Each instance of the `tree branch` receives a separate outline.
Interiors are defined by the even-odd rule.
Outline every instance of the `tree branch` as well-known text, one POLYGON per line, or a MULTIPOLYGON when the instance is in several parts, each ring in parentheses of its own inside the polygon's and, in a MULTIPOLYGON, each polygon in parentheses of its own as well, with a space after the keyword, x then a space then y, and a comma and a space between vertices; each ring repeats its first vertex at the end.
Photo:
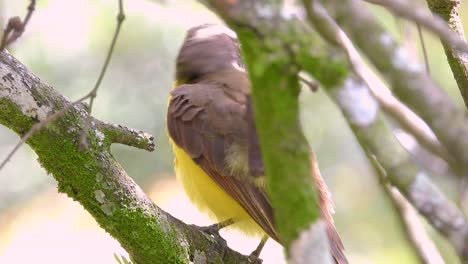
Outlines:
MULTIPOLYGON (((310 36, 303 36, 304 24, 292 17, 283 17, 281 1, 274 2, 256 1, 201 1, 223 18, 238 34, 252 83, 252 94, 257 132, 259 136, 262 155, 266 169, 268 189, 275 215, 275 222, 281 239, 289 254, 290 263, 332 263, 329 245, 324 224, 320 218, 320 210, 318 206, 317 189, 311 176, 309 146, 300 128, 298 98, 300 91, 298 75, 299 71, 298 60, 302 59, 298 54, 310 51, 313 46, 318 46, 310 36), (294 204, 301 205, 300 209, 290 205, 294 204)), ((330 67, 342 67, 325 58, 317 58, 313 61, 307 60, 310 65, 322 73, 319 80, 326 84, 328 79, 339 79, 339 75, 328 75, 330 67)))
POLYGON ((365 152, 372 163, 379 177, 379 181, 382 187, 382 188, 390 199, 399 217, 400 221, 404 228, 407 238, 411 243, 421 262, 427 264, 446 264, 436 246, 427 233, 423 224, 414 208, 405 198, 398 189, 392 186, 388 181, 385 170, 380 165, 374 156, 368 151, 365 152))
POLYGON ((328 14, 321 4, 316 1, 305 0, 304 3, 309 21, 313 24, 320 34, 326 38, 330 43, 334 43, 345 51, 347 58, 341 59, 345 65, 347 60, 357 76, 364 80, 386 113, 396 120, 404 129, 410 133, 425 147, 430 151, 450 163, 451 158, 443 145, 439 141, 425 122, 405 105, 395 98, 390 90, 382 80, 369 68, 351 42, 339 27, 328 14))
POLYGON ((400 46, 386 30, 378 24, 362 2, 354 0, 324 1, 335 16, 337 22, 349 35, 356 45, 367 55, 370 60, 389 81, 396 95, 419 115, 432 129, 440 141, 454 158, 458 167, 455 171, 462 171, 461 175, 468 175, 468 140, 461 140, 468 132, 468 121, 463 111, 459 110, 445 92, 425 73, 424 68, 420 63, 411 60, 404 48, 400 46))
MULTIPOLYGON (((93 107, 94 101, 97 95, 97 92, 104 77, 111 59, 123 22, 125 19, 125 15, 123 7, 123 0, 119 0, 118 4, 119 8, 118 14, 116 19, 117 21, 116 27, 107 53, 106 58, 102 67, 99 75, 93 88, 89 93, 90 102, 88 108, 89 115, 91 116, 93 107)), ((90 125, 91 119, 88 119, 85 124, 82 131, 80 138, 80 147, 85 150, 88 146, 87 137, 88 130, 90 125)))
POLYGON ((429 236, 417 213, 412 206, 402 195, 396 188, 386 185, 388 186, 384 186, 398 211, 401 219, 404 223, 407 235, 415 247, 423 263, 428 264, 446 264, 436 246, 429 236))
MULTIPOLYGON (((466 106, 468 109, 468 53, 463 53, 456 50, 444 42, 442 42, 447 58, 449 64, 466 106)), ((458 34, 459 38, 466 42, 463 26, 459 14, 460 0, 426 0, 431 11, 435 14, 439 16, 447 22, 452 31, 458 34)))
MULTIPOLYGON (((378 111, 379 105, 364 84, 350 76, 343 87, 339 82, 331 86, 325 86, 340 107, 362 147, 370 152, 382 163, 390 182, 398 188, 429 221, 439 231, 447 238, 458 251, 463 259, 466 249, 465 241, 468 237, 468 225, 463 215, 427 178, 420 168, 413 163, 409 154, 402 148, 386 125, 378 111), (457 219, 459 226, 455 225, 454 219, 457 219), (453 235, 459 236, 456 239, 453 235), (420 194, 425 191, 425 195, 420 194)), ((369 85, 375 85, 377 79, 381 83, 377 77, 369 78, 369 72, 350 42, 318 2, 303 1, 310 20, 324 37, 333 44, 344 47, 355 72, 369 85)), ((380 98, 379 102, 386 102, 380 98)))
POLYGON ((349 78, 344 85, 329 91, 332 97, 340 108, 362 147, 372 154, 385 171, 387 179, 392 183, 431 224, 436 229, 446 237, 464 261, 468 260, 468 222, 458 208, 430 181, 425 172, 413 162, 408 152, 401 146, 393 135, 379 111, 378 103, 372 96, 367 87, 360 81, 354 78, 349 78), (366 104, 354 104, 350 102, 366 102, 366 104))
POLYGON ((152 151, 155 149, 155 145, 153 141, 154 137, 150 134, 120 125, 112 124, 103 122, 98 120, 94 120, 96 126, 104 135, 106 139, 113 143, 117 143, 150 151, 152 151))
POLYGON ((412 3, 400 0, 365 0, 368 2, 384 6, 388 10, 398 16, 410 20, 432 32, 439 37, 444 44, 454 49, 462 52, 468 54, 468 45, 460 36, 453 32, 444 20, 437 16, 430 16, 432 15, 418 4, 420 3, 412 3))
POLYGON ((184 224, 159 208, 150 200, 114 159, 109 151, 110 144, 116 142, 129 144, 151 149, 151 137, 128 129, 110 126, 92 118, 88 136, 90 144, 88 150, 79 150, 80 132, 89 116, 82 104, 72 104, 55 90, 43 82, 19 62, 6 52, 1 52, 0 57, 0 122, 21 136, 30 131, 32 126, 67 108, 64 114, 29 138, 26 143, 38 154, 40 164, 57 180, 59 190, 80 203, 108 233, 118 240, 137 263, 189 263, 189 259, 196 255, 205 255, 208 263, 248 263, 248 258, 217 242, 195 228, 184 224))
MULTIPOLYGON (((84 126, 80 135, 80 146, 82 149, 86 149, 88 144, 87 139, 88 130, 91 122, 91 113, 94 100, 97 95, 97 91, 107 70, 111 58, 117 41, 122 24, 125 18, 123 7, 123 0, 119 0, 119 11, 117 17, 117 25, 104 63, 99 76, 93 88, 86 95, 75 101, 65 106, 60 110, 49 116, 40 122, 33 125, 30 130, 21 137, 21 139, 7 156, 0 164, 0 170, 4 167, 17 151, 28 139, 52 122, 60 117, 72 107, 81 103, 90 97, 90 103, 87 109, 89 113, 89 117, 84 126)), ((19 25, 23 31, 35 8, 35 0, 31 0, 25 20, 23 25, 19 20, 15 23, 20 23, 19 25)), ((3 36, 2 41, 5 41, 8 37, 7 27, 3 36)), ((7 75, 2 78, 9 78, 7 75)), ((9 20, 15 19, 13 18, 9 20)))

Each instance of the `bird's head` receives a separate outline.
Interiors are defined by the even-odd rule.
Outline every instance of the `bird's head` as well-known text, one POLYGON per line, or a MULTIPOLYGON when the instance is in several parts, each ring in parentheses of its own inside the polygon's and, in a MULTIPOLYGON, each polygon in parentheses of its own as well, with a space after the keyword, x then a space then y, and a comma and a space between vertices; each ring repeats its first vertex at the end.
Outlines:
POLYGON ((211 74, 218 71, 228 70, 232 69, 243 70, 243 65, 240 53, 240 45, 237 39, 236 33, 224 26, 216 24, 204 24, 199 26, 191 28, 188 32, 177 58, 176 69, 176 80, 180 83, 190 83, 207 74, 211 74))

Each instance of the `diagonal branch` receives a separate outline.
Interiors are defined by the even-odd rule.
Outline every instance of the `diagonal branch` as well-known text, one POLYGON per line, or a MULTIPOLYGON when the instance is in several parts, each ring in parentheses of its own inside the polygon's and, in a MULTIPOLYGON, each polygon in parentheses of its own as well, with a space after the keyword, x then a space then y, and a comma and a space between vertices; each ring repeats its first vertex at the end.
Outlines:
POLYGON ((429 264, 446 264, 434 242, 430 237, 425 228, 418 214, 412 206, 396 188, 386 185, 384 187, 399 213, 401 219, 405 227, 407 235, 412 242, 420 256, 422 263, 429 264))
POLYGON ((195 228, 187 225, 176 219, 155 205, 126 173, 109 152, 109 145, 115 142, 136 145, 141 140, 146 143, 140 147, 151 148, 151 137, 146 135, 140 138, 140 133, 133 134, 123 129, 112 128, 93 118, 91 124, 88 135, 90 144, 88 150, 80 150, 79 145, 80 132, 88 118, 85 108, 82 104, 73 104, 33 74, 23 65, 6 52, 1 52, 0 57, 0 124, 5 125, 22 137, 31 127, 66 109, 62 116, 30 137, 26 142, 38 154, 40 164, 57 180, 59 190, 78 202, 92 215, 99 225, 115 238, 137 263, 188 263, 195 255, 204 256, 208 263, 248 263, 248 257, 240 254, 217 242, 195 228), (128 137, 133 137, 129 142, 128 137))
POLYGON ((425 147, 434 154, 449 162, 451 158, 443 145, 438 140, 432 131, 423 120, 395 97, 387 86, 366 64, 351 42, 344 33, 328 14, 321 4, 316 1, 304 0, 304 5, 306 9, 308 19, 315 27, 329 42, 334 43, 345 51, 346 57, 343 63, 347 60, 352 67, 353 71, 367 84, 386 113, 396 120, 403 128, 409 132, 425 147))
POLYGON ((427 232, 419 216, 414 208, 406 199, 397 188, 393 187, 388 181, 386 173, 377 160, 368 150, 366 154, 373 165, 377 174, 379 177, 379 181, 382 188, 390 199, 400 219, 401 223, 404 227, 407 238, 411 243, 417 253, 421 263, 430 264, 446 264, 439 251, 427 232))
POLYGON ((468 54, 468 46, 461 35, 454 33, 443 19, 437 16, 433 16, 421 6, 417 3, 411 3, 407 1, 397 0, 365 0, 368 2, 384 6, 387 9, 396 15, 412 21, 439 36, 442 42, 446 45, 461 52, 468 54))
MULTIPOLYGON (((466 106, 468 109, 468 53, 463 53, 456 50, 444 42, 442 42, 447 58, 449 64, 466 106)), ((426 0, 431 11, 438 16, 445 20, 448 25, 454 33, 458 34, 459 38, 466 41, 464 34, 464 29, 459 14, 460 0, 426 0)))
POLYGON ((352 77, 341 86, 329 91, 332 97, 343 113, 361 146, 373 156, 382 167, 389 182, 398 189, 425 218, 430 222, 433 227, 443 234, 456 250, 461 258, 466 261, 468 257, 468 222, 462 213, 430 180, 425 172, 413 162, 408 152, 400 145, 380 113, 378 104, 364 83, 352 77), (367 104, 351 104, 356 101, 361 102, 367 102, 367 104))
POLYGON ((395 93, 401 100, 418 114, 431 128, 440 141, 454 158, 457 166, 454 170, 461 171, 461 175, 468 175, 468 140, 459 140, 468 133, 468 120, 463 111, 460 111, 449 97, 436 82, 427 75, 420 63, 412 60, 405 49, 398 44, 390 34, 380 25, 366 8, 361 1, 353 0, 330 0, 324 1, 338 23, 390 83, 395 93))
MULTIPOLYGON (((363 69, 363 63, 356 64, 357 53, 351 45, 345 45, 348 40, 334 22, 327 14, 320 4, 314 2, 313 10, 310 1, 303 1, 311 21, 320 33, 331 43, 345 47, 352 65, 361 78, 357 78, 350 75, 343 85, 340 81, 324 86, 344 114, 363 149, 368 151, 375 156, 384 169, 390 182, 399 189, 427 220, 452 243, 462 257, 466 249, 465 242, 468 238, 468 224, 463 215, 453 203, 449 200, 430 182, 425 174, 412 160, 409 154, 398 142, 394 137, 392 132, 387 126, 379 110, 379 103, 371 94, 367 85, 374 85, 375 81, 369 78, 363 69)), ((315 77, 314 69, 305 69, 310 73, 315 77)), ((343 64, 347 62, 342 59, 343 64)))

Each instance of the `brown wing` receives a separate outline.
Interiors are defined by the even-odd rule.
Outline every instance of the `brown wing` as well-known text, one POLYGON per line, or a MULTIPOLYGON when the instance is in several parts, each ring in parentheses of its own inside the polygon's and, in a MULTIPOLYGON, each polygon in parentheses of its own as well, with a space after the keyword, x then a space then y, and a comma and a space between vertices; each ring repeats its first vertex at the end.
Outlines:
POLYGON ((246 100, 238 100, 234 97, 227 94, 219 84, 188 84, 178 87, 171 92, 171 98, 167 116, 168 132, 175 143, 186 151, 191 157, 213 180, 244 208, 247 212, 264 230, 269 236, 278 241, 278 237, 274 227, 272 209, 269 201, 264 191, 258 188, 251 182, 244 178, 250 175, 233 175, 230 169, 225 164, 226 156, 230 147, 235 144, 242 147, 247 147, 247 122, 245 118, 246 110, 246 100))
MULTIPOLYGON (((274 225, 271 205, 264 191, 248 181, 242 181, 237 177, 230 174, 225 165, 226 151, 231 144, 248 144, 248 159, 251 177, 263 175, 264 170, 259 149, 258 141, 253 120, 253 115, 248 98, 245 102, 238 102, 231 96, 227 96, 221 87, 213 84, 187 84, 179 87, 171 92, 172 97, 169 106, 167 119, 169 133, 174 142, 188 153, 192 158, 211 178, 245 209, 248 213, 265 231, 272 238, 279 241, 274 225)), ((312 158, 312 172, 319 191, 322 218, 326 221, 328 235, 332 254, 337 264, 347 264, 348 262, 343 252, 344 248, 340 238, 334 226, 332 216, 333 207, 326 184, 321 177, 314 155, 312 158)))

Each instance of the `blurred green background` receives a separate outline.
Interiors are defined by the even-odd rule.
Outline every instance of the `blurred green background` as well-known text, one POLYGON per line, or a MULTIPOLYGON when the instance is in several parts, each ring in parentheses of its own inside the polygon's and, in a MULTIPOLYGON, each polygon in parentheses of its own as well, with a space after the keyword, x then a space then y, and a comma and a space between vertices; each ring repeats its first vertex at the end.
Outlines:
MULTIPOLYGON (((212 13, 194 1, 182 0, 151 1, 134 0, 125 2, 126 19, 111 63, 94 104, 93 115, 102 120, 128 126, 152 133, 156 140, 156 149, 153 153, 118 145, 112 147, 113 153, 129 174, 152 196, 156 203, 189 223, 193 223, 191 215, 177 215, 176 211, 182 207, 177 201, 183 195, 173 176, 172 163, 173 158, 165 131, 165 115, 168 91, 172 88, 175 58, 187 29, 198 24, 219 21, 212 13)), ((418 263, 405 237, 398 218, 391 203, 382 190, 374 173, 338 110, 322 91, 311 93, 306 87, 301 96, 304 130, 318 156, 323 175, 331 190, 336 207, 335 221, 346 247, 351 263, 418 263)), ((114 263, 112 253, 126 254, 117 244, 102 231, 78 204, 56 192, 54 180, 38 164, 35 153, 24 145, 0 173, 0 263, 29 263, 28 258, 37 263, 90 263, 114 263), (109 244, 109 247, 90 248, 85 245, 91 240, 109 244)), ((117 11, 117 1, 105 0, 40 0, 24 35, 10 48, 10 52, 42 79, 54 87, 71 100, 75 100, 91 89, 98 75, 113 33, 117 11)), ((432 74, 462 108, 462 102, 438 39, 430 34, 425 34, 432 74)), ((24 15, 28 1, 4 1, 0 2, 0 16, 3 22, 10 16, 24 15)), ((399 40, 403 22, 399 21, 378 6, 371 8, 399 40)), ((4 158, 18 141, 18 137, 6 128, 0 126, 0 159, 4 158)), ((447 243, 428 226, 429 234, 434 237, 447 263, 458 263, 447 243)), ((449 196, 456 198, 456 184, 437 174, 433 178, 449 196)), ((279 246, 273 247, 262 255, 266 263, 283 263, 279 246)), ((465 0, 461 7, 463 21, 468 29, 468 4, 465 0)), ((192 208, 186 212, 197 212, 192 208)))

